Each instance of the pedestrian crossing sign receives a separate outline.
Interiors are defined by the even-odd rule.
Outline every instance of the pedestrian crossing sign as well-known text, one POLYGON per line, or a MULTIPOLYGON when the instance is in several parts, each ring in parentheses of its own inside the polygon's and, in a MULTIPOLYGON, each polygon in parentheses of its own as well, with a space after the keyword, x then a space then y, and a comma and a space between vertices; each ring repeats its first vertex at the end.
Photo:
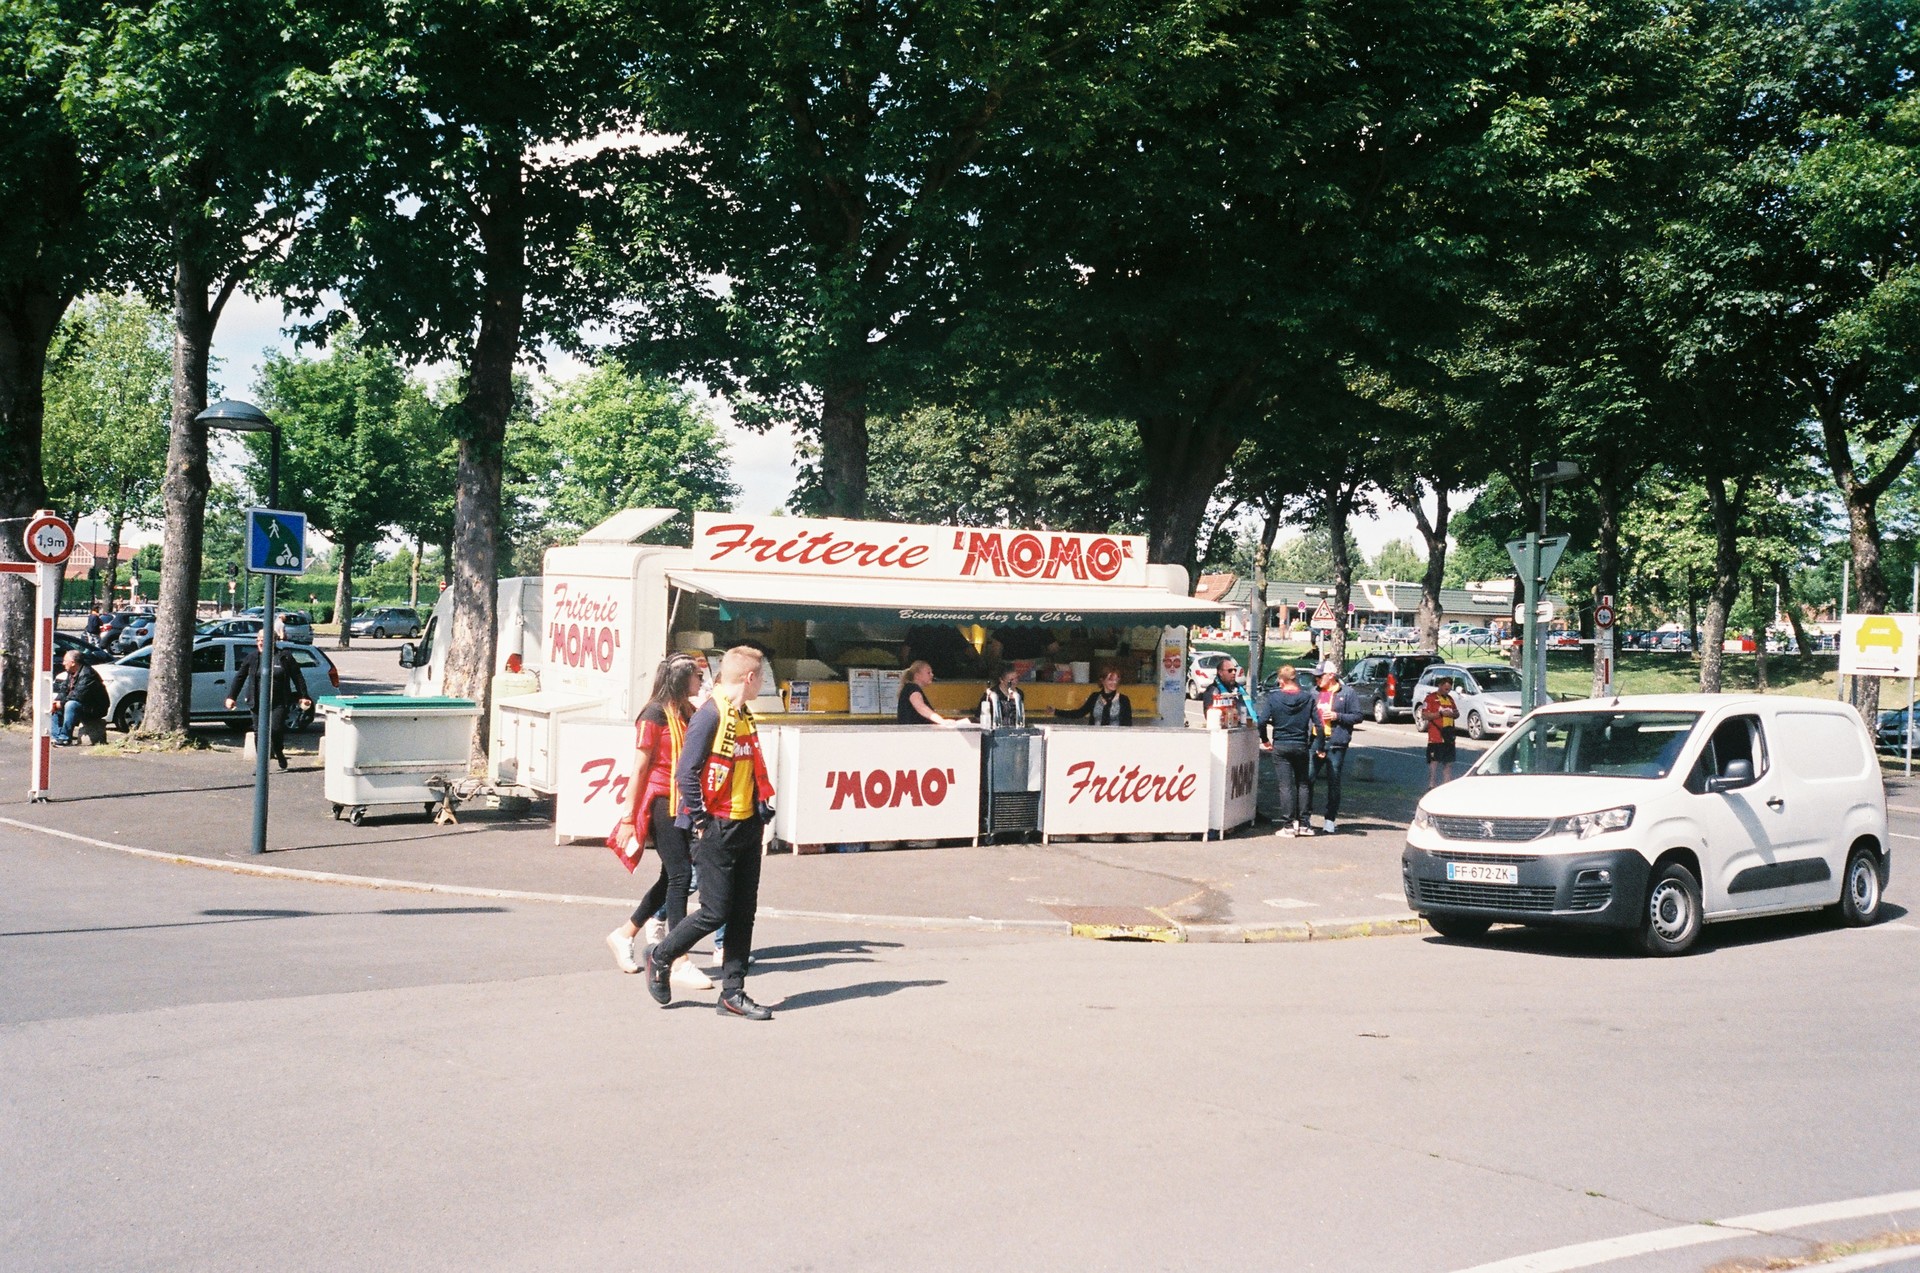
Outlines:
POLYGON ((273 509, 252 508, 246 510, 246 558, 249 571, 256 574, 299 575, 306 571, 306 516, 300 513, 273 509))

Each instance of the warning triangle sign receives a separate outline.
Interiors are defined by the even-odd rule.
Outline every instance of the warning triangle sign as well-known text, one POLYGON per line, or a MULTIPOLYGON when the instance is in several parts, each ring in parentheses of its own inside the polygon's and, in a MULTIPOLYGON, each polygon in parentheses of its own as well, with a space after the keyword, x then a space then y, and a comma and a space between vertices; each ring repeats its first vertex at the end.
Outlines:
POLYGON ((1332 620, 1336 617, 1330 600, 1323 598, 1314 611, 1314 620, 1332 620))

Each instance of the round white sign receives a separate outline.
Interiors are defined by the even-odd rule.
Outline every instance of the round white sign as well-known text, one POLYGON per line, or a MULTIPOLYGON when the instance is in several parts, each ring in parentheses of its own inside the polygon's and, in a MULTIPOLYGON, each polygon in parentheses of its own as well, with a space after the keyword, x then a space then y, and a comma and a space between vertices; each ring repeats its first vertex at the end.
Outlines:
POLYGON ((29 521, 24 538, 25 550, 30 557, 43 564, 56 565, 64 563, 72 552, 74 540, 72 528, 62 519, 52 514, 42 514, 29 521))

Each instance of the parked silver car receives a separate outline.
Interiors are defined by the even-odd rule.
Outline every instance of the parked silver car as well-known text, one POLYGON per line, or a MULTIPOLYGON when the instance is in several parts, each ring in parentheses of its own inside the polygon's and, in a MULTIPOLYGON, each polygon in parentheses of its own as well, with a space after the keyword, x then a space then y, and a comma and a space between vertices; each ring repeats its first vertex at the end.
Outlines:
MULTIPOLYGON (((248 718, 244 711, 229 711, 225 705, 243 651, 253 646, 252 637, 197 638, 191 656, 190 722, 241 725, 248 718)), ((143 722, 148 689, 152 651, 150 646, 96 669, 109 694, 108 718, 121 732, 131 732, 143 722)), ((325 654, 311 645, 287 643, 277 647, 291 652, 313 696, 339 688, 339 672, 325 654)), ((313 719, 312 709, 295 709, 287 722, 292 729, 305 729, 313 719)))

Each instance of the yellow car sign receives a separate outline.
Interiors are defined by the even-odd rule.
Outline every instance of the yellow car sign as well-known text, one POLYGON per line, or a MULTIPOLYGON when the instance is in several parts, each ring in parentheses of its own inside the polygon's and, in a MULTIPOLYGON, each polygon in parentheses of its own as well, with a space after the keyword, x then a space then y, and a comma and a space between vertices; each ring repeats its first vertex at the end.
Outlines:
POLYGON ((1910 678, 1915 676, 1920 654, 1920 618, 1912 615, 1861 615, 1848 615, 1844 620, 1840 646, 1840 672, 1844 675, 1856 675, 1910 678))

